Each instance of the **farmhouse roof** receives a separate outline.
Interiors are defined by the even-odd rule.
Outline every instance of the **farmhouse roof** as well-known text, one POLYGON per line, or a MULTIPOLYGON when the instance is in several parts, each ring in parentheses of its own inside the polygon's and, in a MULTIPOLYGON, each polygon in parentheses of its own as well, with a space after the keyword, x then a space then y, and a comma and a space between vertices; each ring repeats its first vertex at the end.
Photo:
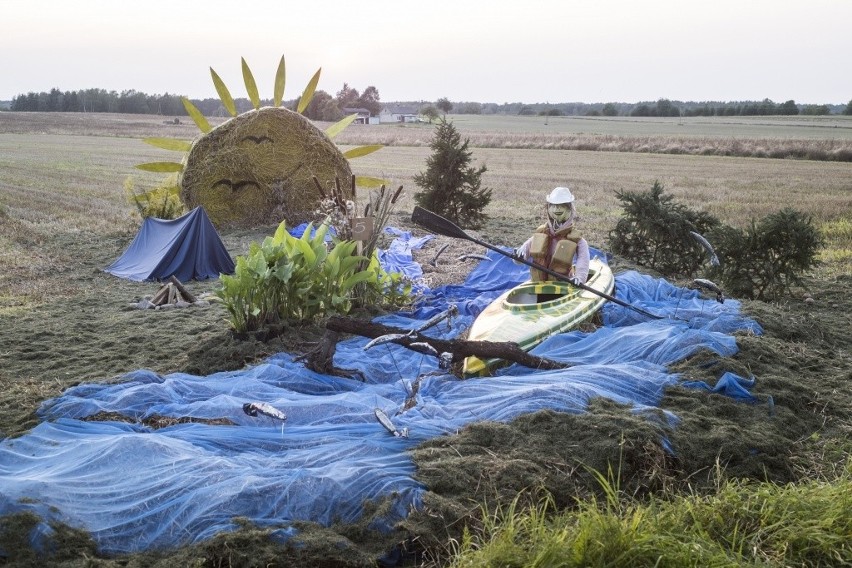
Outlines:
POLYGON ((390 104, 384 107, 384 111, 390 114, 405 114, 414 115, 419 114, 419 110, 413 106, 408 105, 390 104))

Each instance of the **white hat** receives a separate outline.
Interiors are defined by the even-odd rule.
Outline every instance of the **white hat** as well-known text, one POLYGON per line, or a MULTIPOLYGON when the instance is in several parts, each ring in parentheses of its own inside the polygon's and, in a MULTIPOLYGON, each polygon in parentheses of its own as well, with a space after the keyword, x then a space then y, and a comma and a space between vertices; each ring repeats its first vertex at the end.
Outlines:
POLYGON ((565 187, 555 187, 546 198, 548 204, 565 204, 572 203, 575 199, 569 188, 565 187))

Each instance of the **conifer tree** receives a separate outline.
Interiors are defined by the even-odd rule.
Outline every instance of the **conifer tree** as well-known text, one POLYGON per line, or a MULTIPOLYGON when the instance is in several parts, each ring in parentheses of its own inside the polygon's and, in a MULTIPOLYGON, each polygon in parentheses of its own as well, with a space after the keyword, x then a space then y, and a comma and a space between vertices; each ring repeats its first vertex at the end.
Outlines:
POLYGON ((462 143, 460 135, 451 122, 440 120, 430 147, 433 152, 426 162, 427 170, 414 176, 415 183, 425 190, 415 194, 414 198, 417 204, 426 209, 448 218, 461 226, 476 229, 481 227, 486 217, 483 211, 491 199, 491 189, 481 187, 481 175, 487 171, 485 164, 478 168, 470 166, 472 152, 468 150, 469 138, 462 143))

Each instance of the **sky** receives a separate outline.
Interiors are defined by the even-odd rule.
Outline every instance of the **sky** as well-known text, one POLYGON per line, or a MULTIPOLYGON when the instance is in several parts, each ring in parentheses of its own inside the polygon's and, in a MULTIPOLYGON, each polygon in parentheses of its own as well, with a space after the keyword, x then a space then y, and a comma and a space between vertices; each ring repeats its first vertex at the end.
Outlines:
POLYGON ((334 94, 346 83, 359 91, 375 85, 382 101, 434 101, 443 96, 454 102, 534 103, 655 101, 661 98, 684 101, 794 100, 801 104, 845 104, 852 99, 852 0, 518 0, 424 0, 302 0, 298 1, 146 0, 140 3, 117 0, 0 0, 0 101, 30 92, 99 88, 118 92, 134 90, 149 94, 172 93, 200 99, 217 96, 209 70, 212 66, 235 97, 246 97, 241 70, 241 57, 250 65, 262 98, 272 98, 275 72, 283 55, 288 73, 284 99, 296 99, 317 69, 323 68, 318 88, 334 94))

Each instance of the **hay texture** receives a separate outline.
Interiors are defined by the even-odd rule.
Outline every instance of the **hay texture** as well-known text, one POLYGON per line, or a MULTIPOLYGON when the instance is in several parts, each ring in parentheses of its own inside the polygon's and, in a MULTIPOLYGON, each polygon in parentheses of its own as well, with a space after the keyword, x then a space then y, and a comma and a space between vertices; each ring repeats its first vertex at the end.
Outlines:
POLYGON ((313 176, 329 187, 339 178, 342 188, 350 187, 351 170, 346 159, 328 136, 300 114, 281 107, 265 107, 235 116, 197 139, 190 149, 180 181, 180 196, 187 208, 202 206, 216 227, 236 227, 249 228, 286 221, 289 227, 313 218, 321 198, 313 176))

